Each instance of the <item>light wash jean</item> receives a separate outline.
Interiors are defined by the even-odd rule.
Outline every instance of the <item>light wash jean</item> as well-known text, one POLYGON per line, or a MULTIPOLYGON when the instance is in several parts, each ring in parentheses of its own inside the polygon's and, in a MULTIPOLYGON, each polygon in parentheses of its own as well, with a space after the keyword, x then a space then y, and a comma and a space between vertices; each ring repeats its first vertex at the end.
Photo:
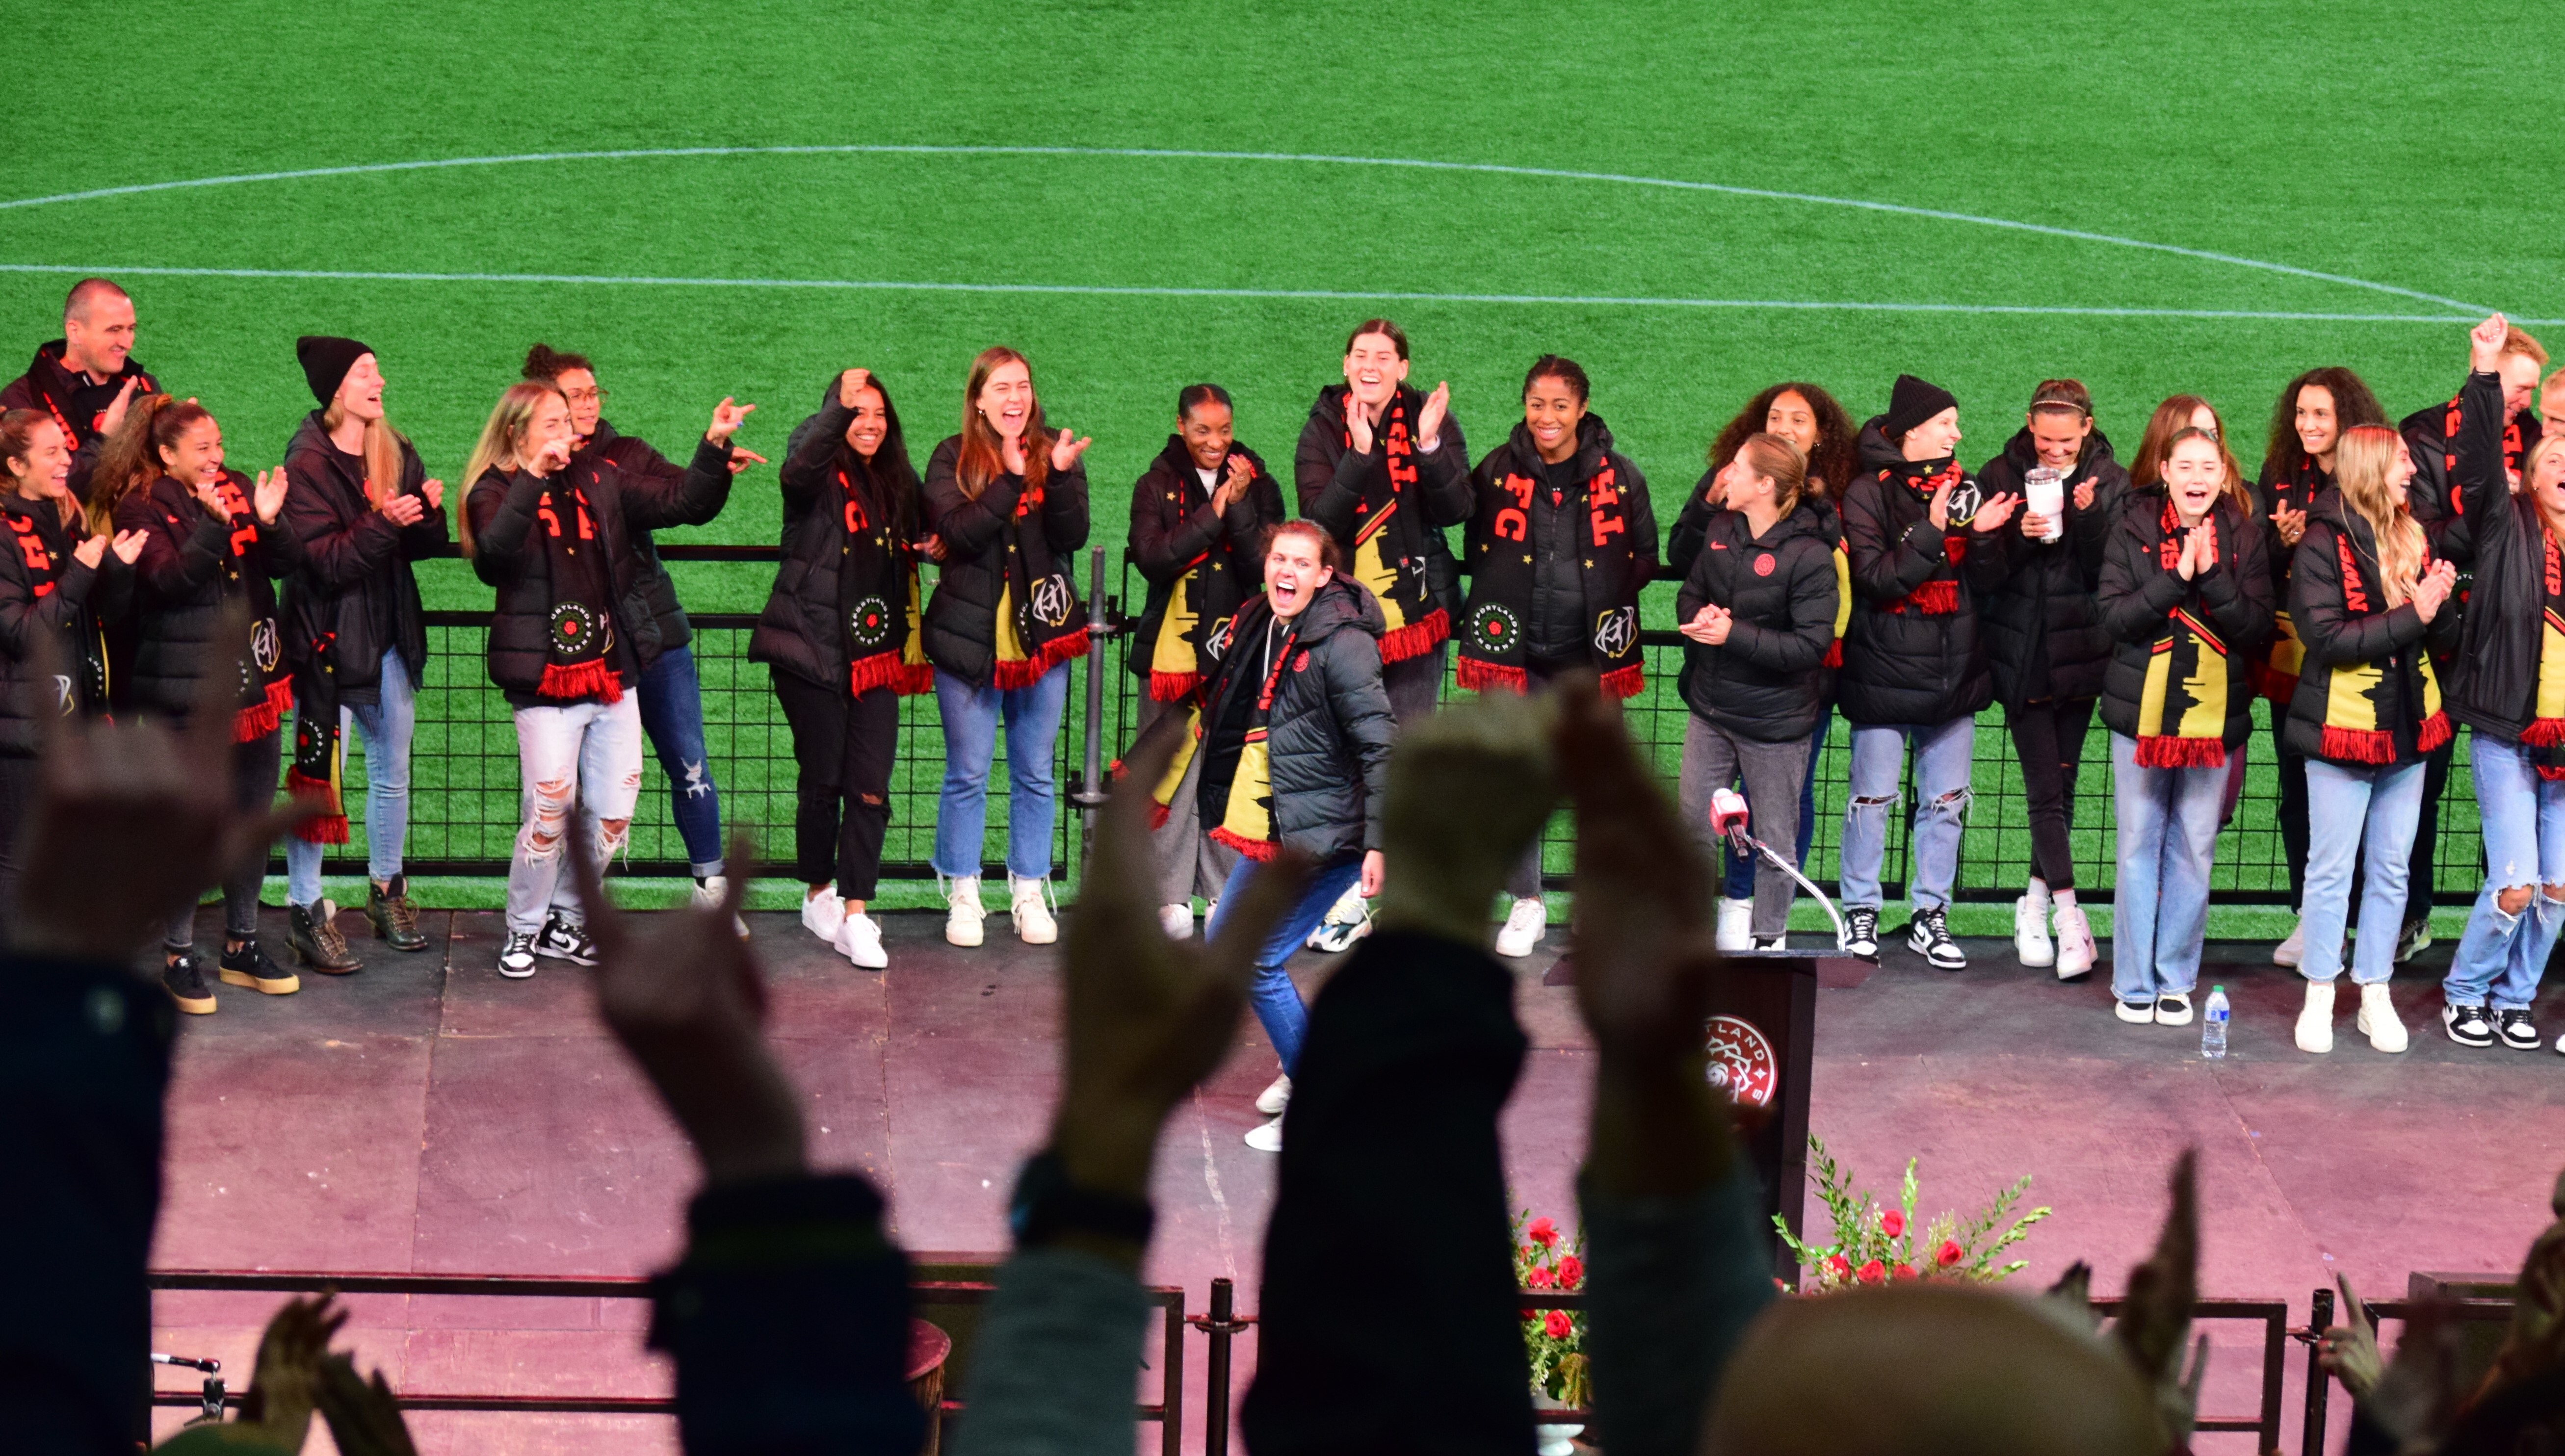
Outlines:
MULTIPOLYGON (((1324 919, 1336 900, 1359 881, 1362 857, 1359 853, 1313 870, 1298 899, 1269 933, 1257 954, 1249 998, 1286 1075, 1292 1073, 1306 1032, 1307 1013, 1298 991, 1283 968, 1288 958, 1324 919)), ((1239 899, 1239 892, 1257 867, 1257 862, 1242 855, 1231 871, 1204 934, 1207 939, 1218 936, 1239 899)))
POLYGON ((2354 864, 2361 860, 2366 874, 2353 976, 2356 985, 2383 984, 2390 979, 2404 919, 2410 853, 2419 819, 2428 765, 2422 761, 2396 767, 2344 767, 2311 757, 2305 763, 2311 840, 2301 909, 2304 952, 2300 970, 2309 981, 2331 982, 2339 975, 2354 864))
MULTIPOLYGON (((386 650, 381 661, 378 701, 370 705, 342 705, 339 750, 343 759, 350 733, 361 738, 366 776, 365 824, 368 873, 376 882, 386 882, 402 872, 409 797, 411 746, 415 724, 414 690, 407 669, 396 651, 386 650)), ((310 906, 321 899, 325 846, 287 837, 288 894, 293 903, 310 906)))
POLYGON ((986 824, 986 799, 1001 714, 1005 723, 1010 784, 1007 866, 1014 876, 1037 879, 1049 876, 1056 811, 1051 761, 1064 707, 1070 668, 1064 662, 1024 688, 1002 689, 992 684, 974 687, 939 669, 934 678, 945 743, 945 766, 935 831, 933 867, 944 876, 975 877, 982 873, 986 824))
POLYGON ((601 872, 626 842, 642 776, 643 733, 637 695, 625 691, 613 705, 594 702, 520 708, 514 714, 521 756, 523 825, 516 841, 508 880, 506 919, 511 933, 538 933, 553 910, 574 921, 583 919, 572 874, 566 873, 566 826, 576 811, 578 829, 592 847, 601 872))
POLYGON ((2192 994, 2198 980, 2209 904, 2209 880, 2227 773, 2225 768, 2144 768, 2135 763, 2136 740, 2115 731, 2110 736, 2117 825, 2117 860, 2112 947, 2114 994, 2126 1002, 2151 1002, 2165 996, 2192 994))
POLYGON ((2497 1010, 2527 1009, 2535 998, 2547 960, 2565 923, 2565 908, 2534 888, 2529 904, 2517 915, 2503 912, 2497 898, 2503 889, 2565 883, 2565 783, 2539 778, 2535 761, 2515 744, 2471 729, 2470 760, 2488 872, 2444 982, 2445 999, 2451 1005, 2490 1006, 2497 1010))
POLYGON ((1882 900, 1881 876, 1891 808, 1897 802, 1901 769, 1911 745, 1915 761, 1914 781, 1918 808, 1913 830, 1909 898, 1918 910, 1949 905, 1970 805, 1975 719, 1965 716, 1936 725, 1852 725, 1848 796, 1842 833, 1839 871, 1840 903, 1878 909, 1882 900))

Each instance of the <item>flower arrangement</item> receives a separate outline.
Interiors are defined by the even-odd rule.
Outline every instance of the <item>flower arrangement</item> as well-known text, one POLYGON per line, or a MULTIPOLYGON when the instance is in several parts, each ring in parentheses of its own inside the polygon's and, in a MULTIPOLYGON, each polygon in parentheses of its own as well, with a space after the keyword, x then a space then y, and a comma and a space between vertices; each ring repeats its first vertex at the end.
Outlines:
POLYGON ((1919 1190, 1915 1158, 1907 1163, 1897 1206, 1881 1208, 1871 1193, 1854 1194, 1848 1177, 1827 1152, 1820 1138, 1810 1135, 1811 1179, 1833 1222, 1833 1243, 1819 1246, 1792 1235, 1777 1214, 1772 1221, 1803 1270, 1813 1272, 1813 1292, 1825 1292, 1918 1279, 1947 1279, 1985 1283, 2001 1281, 2027 1265, 2023 1260, 1995 1261, 2052 1212, 2044 1204, 2014 1218, 2012 1213, 2032 1181, 2027 1174, 2002 1192, 1986 1208, 1966 1217, 1944 1212, 1919 1225, 1915 1211, 1919 1190))
MULTIPOLYGON (((1588 1402, 1588 1367, 1584 1345, 1586 1323, 1582 1312, 1556 1309, 1526 1313, 1522 1324, 1533 1386, 1568 1407, 1582 1408, 1588 1402)), ((1518 1288, 1532 1292, 1577 1292, 1583 1288, 1582 1232, 1571 1238, 1561 1234, 1549 1217, 1531 1217, 1527 1209, 1517 1213, 1512 1222, 1515 1267, 1518 1288)))

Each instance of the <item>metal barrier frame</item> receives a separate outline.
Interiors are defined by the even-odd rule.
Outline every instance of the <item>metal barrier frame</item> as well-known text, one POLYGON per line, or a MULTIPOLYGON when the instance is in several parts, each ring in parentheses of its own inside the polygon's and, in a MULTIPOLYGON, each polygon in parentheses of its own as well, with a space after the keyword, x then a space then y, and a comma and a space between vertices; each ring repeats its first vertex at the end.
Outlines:
MULTIPOLYGON (((2305 1369, 2306 1387, 2302 1423, 2302 1453, 2315 1456, 2323 1450, 2332 1387, 2338 1382, 2322 1366, 2317 1341, 2322 1332, 2336 1324, 2336 1291, 2330 1288, 2312 1290, 2310 1323, 2304 1331, 2294 1332, 2306 1342, 2305 1369)), ((2361 1303, 2379 1326, 2391 1321, 2404 1323, 2428 1303, 2436 1304, 2442 1315, 2457 1323, 2507 1323, 2512 1317, 2514 1300, 2448 1300, 2430 1302, 2404 1298, 2400 1300, 2365 1300, 2361 1303)))

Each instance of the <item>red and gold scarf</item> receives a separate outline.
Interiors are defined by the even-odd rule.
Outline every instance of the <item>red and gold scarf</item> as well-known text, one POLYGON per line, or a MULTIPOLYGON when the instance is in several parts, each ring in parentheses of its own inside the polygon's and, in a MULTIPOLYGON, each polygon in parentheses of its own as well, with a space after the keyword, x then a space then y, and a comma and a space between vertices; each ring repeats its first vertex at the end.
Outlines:
MULTIPOLYGON (((2226 764, 2223 737, 2228 707, 2228 647, 2193 606, 2191 584, 2186 584, 2185 602, 2168 615, 2165 630, 2151 646, 2139 707, 2134 763, 2145 768, 2216 768, 2226 764)), ((2178 572, 2185 536, 2177 511, 2168 498, 2160 520, 2159 569, 2169 573, 2178 572)), ((2207 520, 2214 550, 2216 540, 2214 512, 2207 520)))
MULTIPOLYGON (((2400 702, 2413 705, 2416 722, 2415 753, 2428 754, 2448 741, 2452 733, 2429 654, 2417 648, 2403 655, 2411 660, 2401 664, 2396 660, 2338 665, 2330 671, 2320 750, 2327 760, 2383 765, 2398 761, 2397 723, 2381 721, 2380 697, 2392 669, 2400 674, 2400 702)), ((2347 528, 2333 532, 2346 613, 2369 616, 2379 609, 2361 576, 2347 528)), ((2422 565, 2427 572, 2431 564, 2427 556, 2422 565)))
MULTIPOLYGON (((1902 614, 1910 611, 1928 615, 1952 615, 1959 609, 1958 573, 1968 550, 1970 532, 1964 527, 1945 527, 1944 537, 1947 565, 1903 599, 1885 607, 1888 612, 1902 614)), ((1883 482, 1897 478, 1926 502, 1947 482, 1956 486, 1964 476, 1955 458, 1938 471, 1925 474, 1908 474, 1893 467, 1882 471, 1883 482)))
MULTIPOLYGON (((1436 647, 1451 634, 1448 612, 1431 605, 1422 532, 1429 529, 1414 491, 1419 481, 1412 424, 1422 407, 1422 396, 1403 384, 1393 391, 1375 433, 1384 460, 1381 468, 1368 472, 1356 507, 1351 574, 1377 598, 1388 625, 1379 642, 1383 664, 1410 659, 1436 647)), ((1348 389, 1342 400, 1347 412, 1361 407, 1348 389)), ((1344 449, 1353 448, 1349 424, 1344 432, 1344 449)))

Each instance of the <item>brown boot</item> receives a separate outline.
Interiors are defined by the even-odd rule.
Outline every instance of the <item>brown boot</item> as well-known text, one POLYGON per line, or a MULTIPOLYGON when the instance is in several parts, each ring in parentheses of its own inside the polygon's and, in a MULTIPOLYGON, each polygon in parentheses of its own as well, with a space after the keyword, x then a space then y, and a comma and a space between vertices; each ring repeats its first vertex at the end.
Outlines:
POLYGON ((426 949, 429 941, 419 929, 417 908, 408 895, 405 875, 394 875, 387 887, 369 882, 366 914, 376 935, 397 952, 413 952, 426 949))
POLYGON ((335 924, 336 906, 326 898, 309 905, 289 904, 289 939, 293 951, 306 965, 325 974, 344 975, 360 969, 361 965, 335 924))

